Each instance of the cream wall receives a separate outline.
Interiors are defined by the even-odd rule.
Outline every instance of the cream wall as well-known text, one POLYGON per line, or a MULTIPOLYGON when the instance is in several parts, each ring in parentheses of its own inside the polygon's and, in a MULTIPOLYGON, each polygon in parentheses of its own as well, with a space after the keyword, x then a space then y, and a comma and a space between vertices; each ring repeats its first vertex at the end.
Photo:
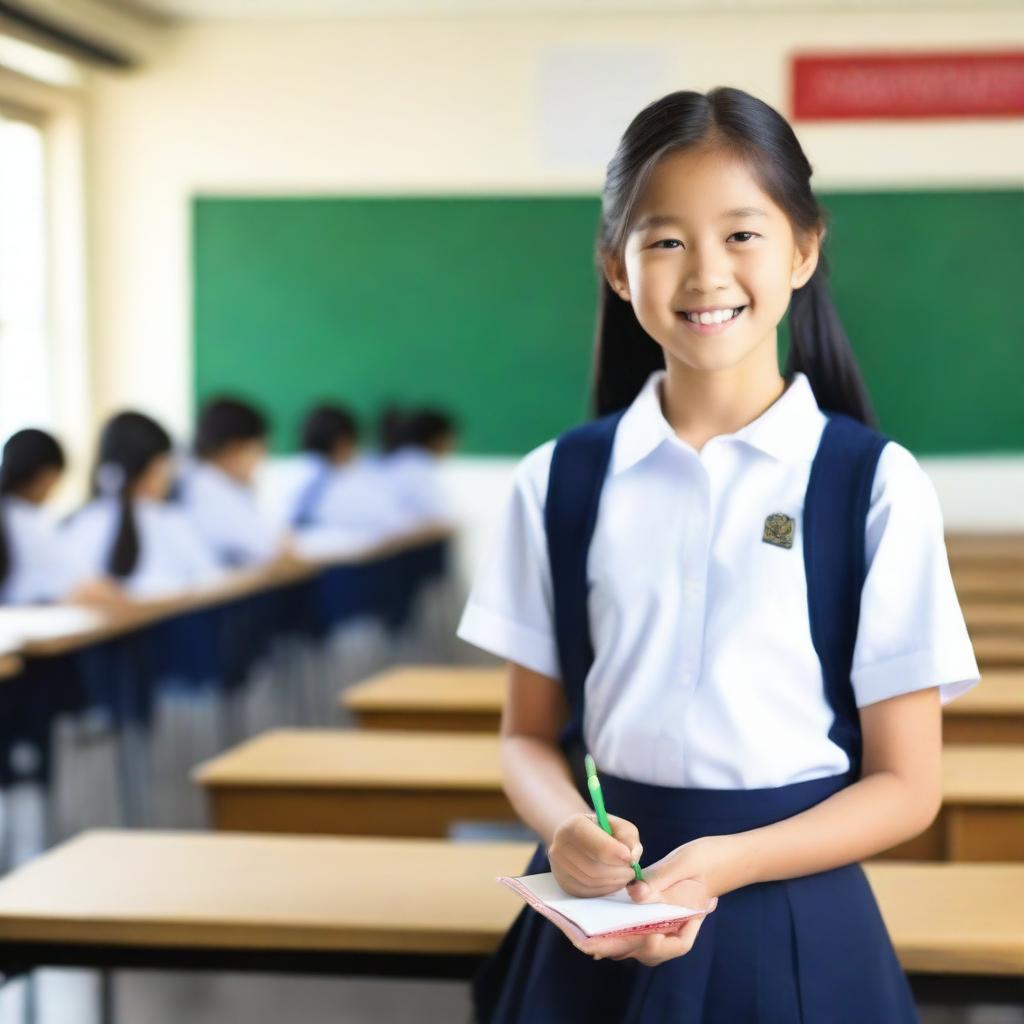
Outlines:
MULTIPOLYGON (((1024 10, 968 13, 897 13, 690 15, 677 17, 445 18, 198 25, 171 31, 164 52, 139 73, 93 77, 89 142, 94 408, 98 417, 128 402, 148 409, 179 433, 186 433, 191 417, 189 198, 196 193, 536 192, 599 190, 606 156, 573 166, 552 158, 542 130, 546 67, 599 53, 628 55, 631 79, 611 72, 592 85, 594 110, 613 106, 630 89, 643 95, 629 109, 672 89, 734 85, 750 91, 786 112, 787 53, 804 48, 1001 48, 1024 41, 1024 10)), ((817 188, 1024 185, 1024 133, 1019 120, 796 126, 813 166, 817 188)), ((966 511, 957 505, 957 524, 972 524, 975 513, 1004 521, 1020 508, 997 503, 1005 488, 998 475, 981 473, 985 485, 966 511)), ((1017 481, 1022 471, 1012 458, 997 463, 1017 481)))

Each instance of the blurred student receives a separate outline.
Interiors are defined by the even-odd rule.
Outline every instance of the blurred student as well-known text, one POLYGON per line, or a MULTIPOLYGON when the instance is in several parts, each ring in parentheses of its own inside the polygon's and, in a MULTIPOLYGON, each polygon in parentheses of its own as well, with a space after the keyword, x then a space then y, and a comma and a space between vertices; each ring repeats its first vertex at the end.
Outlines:
POLYGON ((291 518, 295 528, 306 531, 315 528, 332 531, 355 546, 377 543, 400 530, 400 520, 393 495, 372 459, 360 453, 358 423, 350 411, 340 405, 325 403, 311 409, 302 425, 301 440, 305 465, 304 478, 297 490, 291 518))
POLYGON ((134 596, 148 596, 185 589, 212 582, 221 574, 214 556, 199 537, 182 509, 167 502, 172 479, 172 442, 166 431, 147 415, 129 411, 111 417, 101 432, 93 488, 93 499, 70 519, 64 529, 66 538, 94 575, 106 574, 134 596))
POLYGON ((406 528, 415 529, 429 524, 451 522, 452 510, 441 479, 440 461, 456 447, 458 432, 454 419, 439 409, 421 408, 402 414, 393 409, 385 410, 379 421, 381 448, 384 455, 380 465, 406 528))
POLYGON ((255 474, 266 458, 268 426, 265 416, 252 405, 234 398, 222 397, 209 401, 203 408, 199 418, 195 443, 195 459, 187 468, 181 482, 180 501, 194 527, 221 564, 227 566, 249 566, 267 563, 287 551, 287 536, 264 515, 258 504, 254 486, 255 474))
MULTIPOLYGON (((65 542, 57 523, 44 506, 65 470, 66 460, 60 443, 47 432, 36 429, 24 429, 13 434, 4 445, 0 467, 0 603, 21 605, 48 602, 63 598, 84 599, 92 595, 89 587, 85 585, 83 568, 65 542)), ((94 596, 101 596, 101 587, 94 596)))

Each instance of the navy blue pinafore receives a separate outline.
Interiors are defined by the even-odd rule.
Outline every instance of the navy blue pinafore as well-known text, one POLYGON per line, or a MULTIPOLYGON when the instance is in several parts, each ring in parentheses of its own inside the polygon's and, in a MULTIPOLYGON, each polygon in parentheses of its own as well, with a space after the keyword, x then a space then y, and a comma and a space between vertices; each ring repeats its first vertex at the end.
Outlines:
MULTIPOLYGON (((481 1024, 919 1024, 913 996, 860 863, 853 864, 792 879, 753 884, 722 895, 715 911, 705 918, 691 952, 652 968, 635 961, 594 960, 581 952, 548 920, 526 906, 473 981, 474 1012, 481 1024)), ((676 788, 634 782, 601 773, 606 802, 638 826, 648 863, 698 836, 741 832, 783 820, 815 805, 860 778, 862 753, 859 719, 850 677, 865 567, 865 523, 876 465, 887 438, 845 415, 830 413, 810 472, 802 520, 810 628, 834 719, 829 735, 850 757, 848 773, 776 787, 753 789, 676 788)), ((556 641, 571 716, 560 743, 580 779, 585 678, 593 661, 587 606, 587 556, 620 412, 593 421, 561 435, 553 453, 544 518, 553 583, 556 641)), ((546 852, 541 843, 523 873, 549 871, 546 852)))

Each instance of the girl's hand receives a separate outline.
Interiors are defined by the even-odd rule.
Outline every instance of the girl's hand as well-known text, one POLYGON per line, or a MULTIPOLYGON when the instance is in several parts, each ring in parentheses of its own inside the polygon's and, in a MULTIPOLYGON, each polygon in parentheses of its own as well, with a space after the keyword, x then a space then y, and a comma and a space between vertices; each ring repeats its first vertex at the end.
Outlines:
POLYGON ((571 895, 581 897, 603 896, 620 889, 635 877, 631 864, 639 859, 642 849, 637 828, 629 821, 609 814, 608 819, 613 831, 610 836, 596 823, 596 814, 579 812, 566 819, 558 826, 548 850, 548 857, 552 872, 562 889, 571 895))
POLYGON ((634 958, 650 967, 690 952, 704 917, 715 909, 719 895, 725 890, 722 879, 728 875, 727 867, 733 852, 728 836, 709 836, 682 845, 657 862, 643 869, 644 882, 635 881, 627 886, 627 891, 635 902, 655 902, 676 904, 703 911, 700 915, 689 918, 674 932, 605 939, 589 939, 576 945, 581 951, 598 959, 604 958, 617 959, 634 958))

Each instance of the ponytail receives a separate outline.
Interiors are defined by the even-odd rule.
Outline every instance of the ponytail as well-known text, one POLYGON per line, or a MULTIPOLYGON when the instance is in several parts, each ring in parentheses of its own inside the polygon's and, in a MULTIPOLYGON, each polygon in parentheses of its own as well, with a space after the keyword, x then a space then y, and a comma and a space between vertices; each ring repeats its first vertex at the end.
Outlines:
POLYGON ((108 559, 107 570, 111 576, 121 580, 130 576, 136 567, 139 555, 139 541, 137 525, 130 490, 130 485, 126 484, 119 496, 119 520, 114 542, 108 559))
POLYGON ((132 494, 135 485, 156 458, 172 452, 171 438, 161 426, 149 417, 137 412, 123 412, 111 418, 101 432, 99 447, 99 462, 94 474, 93 495, 117 499, 119 511, 117 528, 107 561, 107 571, 116 578, 123 579, 135 570, 140 554, 140 539, 132 494))
POLYGON ((827 262, 822 250, 816 269, 805 285, 793 293, 789 313, 790 342, 785 375, 788 380, 799 370, 807 376, 816 399, 821 409, 846 414, 873 428, 877 428, 877 420, 858 365, 834 304, 828 282, 827 262))

